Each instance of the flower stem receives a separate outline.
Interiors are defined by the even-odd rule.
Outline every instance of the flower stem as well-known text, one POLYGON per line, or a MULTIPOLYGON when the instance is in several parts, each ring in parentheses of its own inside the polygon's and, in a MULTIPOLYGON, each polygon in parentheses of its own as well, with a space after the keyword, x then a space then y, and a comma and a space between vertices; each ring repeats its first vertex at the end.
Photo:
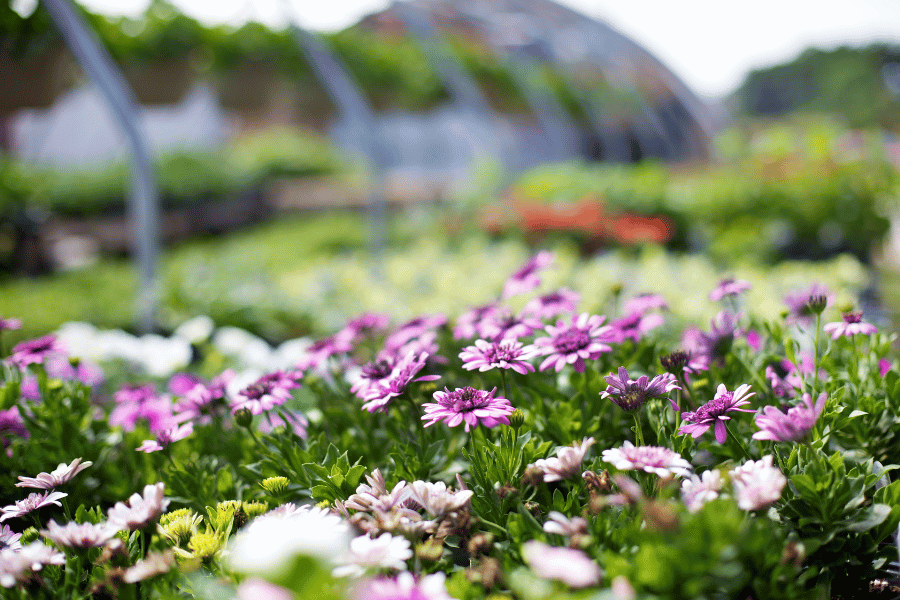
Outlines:
POLYGON ((815 397, 818 386, 818 362, 819 342, 821 319, 821 314, 820 312, 816 314, 816 329, 814 341, 813 356, 813 384, 811 392, 811 396, 815 397))
POLYGON ((642 430, 640 417, 639 412, 635 411, 633 415, 635 422, 635 430, 636 446, 644 446, 645 444, 642 430))
POLYGON ((726 432, 729 438, 734 440, 734 441, 741 450, 744 455, 748 460, 752 460, 752 457, 744 446, 737 437, 733 435, 728 428, 727 423, 723 420, 725 426, 726 432))
POLYGON ((500 370, 500 374, 504 392, 504 397, 509 400, 509 392, 505 372, 505 370, 501 368, 500 370))

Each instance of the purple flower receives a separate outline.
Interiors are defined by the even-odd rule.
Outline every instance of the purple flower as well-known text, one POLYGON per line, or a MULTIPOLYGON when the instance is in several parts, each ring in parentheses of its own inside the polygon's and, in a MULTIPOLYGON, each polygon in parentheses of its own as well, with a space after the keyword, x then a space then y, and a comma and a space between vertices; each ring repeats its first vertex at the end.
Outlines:
POLYGON ((341 336, 336 334, 317 341, 305 350, 304 355, 298 362, 296 368, 302 371, 314 370, 327 363, 330 358, 337 355, 351 352, 353 348, 350 338, 341 336))
POLYGON ((768 455, 757 461, 748 461, 730 472, 738 505, 741 509, 749 511, 758 510, 769 506, 781 498, 782 491, 787 482, 786 478, 780 470, 773 465, 773 455, 768 455))
MULTIPOLYGON (((627 412, 633 412, 638 410, 650 399, 665 397, 670 392, 680 388, 675 377, 669 373, 655 376, 652 380, 646 375, 640 377, 636 380, 630 380, 627 370, 623 367, 619 367, 618 376, 611 374, 605 377, 608 386, 606 390, 600 393, 602 399, 608 398, 627 412)), ((677 405, 670 399, 674 409, 677 410, 677 405)))
POLYGON ((485 317, 478 325, 478 331, 482 338, 489 340, 514 339, 531 335, 536 330, 543 328, 544 324, 537 318, 522 315, 520 316, 514 315, 507 311, 498 310, 485 317))
POLYGON ((664 321, 662 315, 655 313, 646 315, 638 312, 634 312, 626 316, 616 320, 610 323, 613 335, 613 341, 617 343, 621 343, 626 339, 631 339, 636 343, 649 331, 662 325, 664 321))
POLYGON ((20 482, 15 485, 18 487, 23 487, 47 490, 54 488, 67 483, 73 479, 75 475, 94 464, 90 461, 82 462, 80 457, 74 460, 69 464, 61 463, 50 473, 43 472, 39 474, 34 478, 19 476, 18 478, 20 482))
POLYGON ((788 360, 785 359, 777 363, 767 366, 765 370, 765 376, 769 381, 772 387, 773 396, 784 398, 791 398, 796 396, 796 390, 802 387, 802 378, 796 366, 788 360))
POLYGON ((31 364, 42 364, 49 356, 56 355, 66 355, 66 348, 58 341, 57 337, 52 334, 20 343, 13 347, 9 360, 18 367, 23 368, 31 364))
POLYGON ((110 414, 108 423, 113 426, 121 426, 126 431, 134 430, 138 420, 146 420, 151 431, 156 432, 172 426, 174 418, 172 411, 172 404, 170 398, 158 395, 153 385, 137 386, 129 386, 125 385, 113 395, 117 404, 110 414))
POLYGON ((189 422, 175 426, 156 432, 156 440, 146 440, 135 450, 149 453, 162 450, 172 443, 184 439, 193 433, 193 422, 189 422))
POLYGON ((806 437, 812 430, 825 405, 828 395, 823 391, 814 405, 810 394, 803 394, 800 405, 790 408, 786 413, 774 406, 765 406, 755 419, 756 424, 761 430, 753 435, 752 439, 778 441, 799 441, 806 437))
POLYGON ((519 373, 524 374, 535 371, 535 367, 527 361, 536 355, 537 348, 532 345, 525 346, 520 342, 513 340, 504 340, 491 342, 484 340, 476 340, 474 345, 466 348, 458 355, 463 361, 463 368, 467 370, 478 369, 481 373, 495 368, 506 369, 511 369, 519 373))
POLYGON ((196 380, 192 386, 180 394, 184 397, 174 405, 178 420, 197 420, 201 423, 209 423, 212 419, 212 415, 217 412, 218 408, 224 406, 227 393, 227 387, 236 375, 232 369, 227 369, 215 377, 209 384, 196 380))
POLYGON ((78 548, 94 548, 103 546, 119 531, 108 524, 100 524, 68 522, 65 526, 60 525, 51 519, 48 524, 47 529, 39 533, 59 546, 78 548))
POLYGON ((486 318, 498 311, 497 305, 493 303, 475 307, 464 313, 457 319, 453 332, 453 336, 455 340, 473 338, 479 335, 478 331, 481 322, 486 318))
POLYGON ((21 548, 21 544, 20 541, 22 534, 13 532, 8 525, 2 525, 0 528, 0 551, 7 549, 16 550, 21 548))
POLYGON ((813 297, 821 297, 826 299, 826 306, 834 303, 834 294, 823 284, 815 281, 808 289, 795 293, 789 294, 783 298, 789 309, 789 313, 786 319, 786 323, 808 323, 812 321, 815 316, 810 307, 810 302, 813 297))
POLYGON ((738 323, 739 315, 734 314, 727 311, 720 311, 711 322, 711 331, 707 333, 691 328, 686 329, 683 338, 683 345, 691 355, 690 369, 696 370, 708 370, 710 363, 721 363, 731 350, 735 338, 739 337, 743 332, 738 323))
POLYGON ((623 306, 623 312, 627 314, 637 312, 643 314, 655 309, 665 310, 669 308, 667 301, 661 295, 649 293, 644 293, 626 301, 623 306))
POLYGON ((365 580, 360 583, 352 590, 351 597, 355 600, 456 600, 447 593, 445 583, 445 574, 440 572, 418 578, 408 571, 400 572, 396 577, 387 577, 381 576, 365 580))
POLYGON ((721 281, 716 288, 710 292, 709 297, 710 301, 718 301, 727 296, 737 296, 750 289, 752 286, 749 281, 741 280, 737 280, 729 278, 721 281))
POLYGON ((677 453, 667 448, 652 446, 635 446, 626 440, 621 448, 608 449, 602 452, 602 460, 612 465, 619 470, 642 470, 649 473, 653 473, 663 478, 669 478, 674 475, 689 476, 691 472, 691 465, 677 453))
POLYGON ((49 355, 45 362, 45 367, 48 377, 64 380, 76 380, 87 386, 92 387, 102 383, 104 379, 104 374, 102 370, 99 366, 88 361, 77 359, 71 359, 58 354, 49 355))
POLYGON ((362 340, 386 329, 390 320, 387 315, 374 313, 365 313, 348 321, 342 330, 336 334, 336 337, 349 340, 352 342, 357 342, 362 340))
POLYGON ((7 435, 11 434, 17 437, 25 439, 29 438, 29 433, 25 425, 18 408, 14 406, 6 410, 0 410, 0 443, 2 443, 4 448, 8 447, 11 442, 7 435))
POLYGON ((164 512, 169 503, 164 497, 164 483, 160 482, 153 485, 145 485, 142 495, 136 493, 129 497, 128 504, 119 501, 108 512, 108 521, 110 525, 123 530, 135 531, 152 523, 164 512))
POLYGON ((201 379, 196 375, 188 373, 175 373, 169 380, 167 387, 169 392, 176 396, 183 396, 197 385, 201 383, 201 379))
POLYGON ((862 320, 862 312, 849 312, 842 314, 842 321, 829 323, 823 326, 823 330, 827 333, 831 333, 833 339, 837 339, 842 336, 850 337, 857 334, 870 335, 877 333, 877 328, 873 325, 862 320))
POLYGON ((724 384, 720 384, 714 398, 693 412, 683 412, 681 416, 685 423, 679 430, 679 434, 691 434, 695 439, 704 433, 712 426, 715 432, 715 436, 718 443, 723 443, 727 436, 726 421, 731 419, 726 413, 734 411, 747 412, 754 412, 753 410, 737 408, 750 403, 745 399, 756 394, 749 392, 751 386, 747 384, 741 385, 733 392, 728 392, 724 384))
POLYGON ((232 413, 241 408, 248 408, 253 415, 258 415, 273 408, 284 404, 292 395, 291 390, 300 386, 297 380, 302 376, 297 372, 286 373, 279 370, 262 376, 255 382, 237 393, 245 400, 238 399, 231 405, 232 413))
POLYGON ((0 317, 0 331, 5 330, 17 330, 21 329, 22 323, 21 319, 15 318, 4 318, 0 317))
POLYGON ((536 540, 530 540, 522 546, 522 557, 534 572, 541 578, 558 580, 573 588, 583 588, 597 585, 601 578, 601 571, 595 562, 586 554, 579 549, 554 547, 536 540))
POLYGON ((505 299, 523 293, 531 291, 540 285, 541 281, 537 274, 538 271, 553 262, 554 256, 551 252, 545 251, 540 251, 529 259, 527 263, 517 271, 511 275, 509 279, 505 282, 501 298, 505 299))
POLYGON ((67 496, 68 494, 60 492, 52 492, 46 491, 42 493, 32 493, 23 500, 17 501, 12 505, 5 506, 1 509, 2 513, 0 517, 0 522, 13 518, 20 517, 40 508, 52 504, 58 506, 62 506, 58 500, 67 496))
POLYGON ((427 375, 419 377, 414 377, 424 367, 429 355, 425 353, 418 355, 411 352, 406 355, 396 364, 388 377, 378 381, 377 385, 370 387, 364 398, 366 402, 362 408, 371 412, 387 410, 387 407, 393 398, 398 396, 405 392, 408 385, 416 381, 431 381, 441 378, 437 375, 427 375))
POLYGON ((553 366, 558 373, 567 364, 572 364, 577 372, 583 372, 585 368, 585 359, 596 360, 604 352, 609 352, 612 348, 603 342, 613 341, 612 327, 603 325, 605 317, 583 313, 578 316, 573 316, 571 325, 559 320, 555 326, 550 325, 545 328, 549 336, 536 339, 535 344, 539 349, 539 355, 548 355, 538 368, 543 371, 553 366))
POLYGON ((415 339, 428 332, 434 331, 446 324, 448 320, 446 316, 442 314, 434 314, 430 315, 422 315, 411 320, 397 327, 385 340, 384 347, 386 352, 395 352, 410 341, 415 339))
POLYGON ((883 358, 878 361, 879 374, 882 378, 886 376, 888 372, 892 369, 892 365, 891 361, 885 358, 883 358))
POLYGON ((287 430, 289 430, 299 437, 305 439, 307 438, 307 430, 309 423, 305 416, 298 412, 292 411, 280 411, 280 415, 284 415, 284 419, 278 414, 267 414, 266 419, 259 422, 259 430, 264 433, 271 433, 276 427, 283 427, 287 430))
POLYGON ((564 287, 555 291, 535 298, 529 301, 523 309, 523 313, 530 314, 539 319, 548 319, 564 313, 573 313, 581 300, 580 294, 564 287))
POLYGON ((352 393, 356 394, 359 398, 364 399, 370 390, 377 390, 379 385, 392 373, 394 368, 401 359, 397 356, 382 353, 376 360, 362 365, 358 377, 353 383, 350 388, 352 393))
POLYGON ((479 390, 471 387, 456 388, 452 393, 447 387, 444 391, 433 392, 436 403, 427 403, 423 404, 425 414, 421 419, 428 422, 423 427, 428 427, 442 420, 446 422, 449 427, 454 427, 464 422, 466 432, 480 424, 492 428, 500 424, 509 424, 508 416, 515 410, 506 398, 494 397, 496 388, 490 391, 479 390))

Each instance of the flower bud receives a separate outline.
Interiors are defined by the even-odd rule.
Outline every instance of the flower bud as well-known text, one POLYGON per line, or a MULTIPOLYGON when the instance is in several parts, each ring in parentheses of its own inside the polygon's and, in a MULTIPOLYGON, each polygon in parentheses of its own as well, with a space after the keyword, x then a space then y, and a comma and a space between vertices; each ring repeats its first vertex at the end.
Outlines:
POLYGON ((688 363, 690 358, 687 352, 679 350, 659 359, 664 369, 668 372, 674 374, 679 374, 688 363))
POLYGON ((273 496, 280 496, 287 488, 289 481, 286 477, 280 476, 275 477, 269 477, 260 482, 261 487, 268 493, 273 496))
POLYGON ((807 304, 807 308, 809 309, 810 313, 818 315, 823 312, 827 305, 827 297, 823 295, 813 295, 812 297, 811 295, 807 304))
POLYGON ((521 428, 525 421, 525 415, 521 410, 517 409, 508 417, 511 426, 514 430, 518 431, 519 428, 521 428))
POLYGON ((238 425, 242 427, 249 428, 252 423, 253 417, 252 413, 249 408, 243 407, 236 410, 233 414, 235 421, 238 425))

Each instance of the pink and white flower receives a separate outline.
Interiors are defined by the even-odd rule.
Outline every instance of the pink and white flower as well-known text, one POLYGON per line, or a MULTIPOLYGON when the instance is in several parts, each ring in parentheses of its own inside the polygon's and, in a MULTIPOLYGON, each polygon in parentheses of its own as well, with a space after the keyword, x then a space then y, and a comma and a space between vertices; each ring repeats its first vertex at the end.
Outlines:
POLYGON ((554 547, 536 540, 530 540, 522 546, 522 555, 525 561, 538 576, 547 579, 558 580, 573 588, 583 588, 597 585, 601 578, 601 572, 597 564, 583 551, 575 549, 554 547))
POLYGON ((652 446, 635 446, 626 440, 621 448, 608 449, 602 452, 602 460, 612 465, 619 470, 642 470, 649 473, 653 473, 663 478, 670 478, 675 475, 682 476, 689 476, 692 470, 690 463, 684 459, 677 453, 667 448, 652 446))
POLYGON ((585 360, 596 360, 602 353, 611 351, 611 347, 604 342, 613 342, 614 337, 611 326, 603 325, 605 317, 584 313, 573 317, 570 324, 559 320, 555 326, 549 325, 545 329, 549 336, 537 338, 534 343, 538 348, 538 354, 547 356, 538 368, 543 371, 553 366, 558 373, 567 364, 572 364, 577 372, 583 372, 585 368, 585 360))

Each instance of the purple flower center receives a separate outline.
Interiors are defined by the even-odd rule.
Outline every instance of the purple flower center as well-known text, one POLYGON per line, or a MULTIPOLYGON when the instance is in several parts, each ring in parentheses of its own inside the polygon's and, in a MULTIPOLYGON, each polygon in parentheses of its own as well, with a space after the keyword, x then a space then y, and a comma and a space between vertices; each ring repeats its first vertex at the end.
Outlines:
POLYGON ((636 329, 640 322, 642 317, 639 313, 636 313, 618 320, 615 324, 620 330, 625 331, 630 331, 636 329))
POLYGON ((716 419, 725 414, 732 405, 733 401, 733 392, 727 392, 716 398, 715 398, 704 405, 698 408, 696 412, 690 413, 682 413, 683 420, 692 423, 697 423, 716 419))
POLYGON ((493 363, 498 363, 502 361, 510 362, 519 356, 520 352, 514 349, 511 343, 507 342, 502 343, 495 343, 484 351, 484 355, 486 362, 493 363))
POLYGON ((644 466, 659 467, 668 467, 671 461, 672 455, 666 448, 642 446, 644 447, 623 447, 622 451, 630 462, 644 466))
POLYGON ((449 393, 439 402, 446 407, 457 413, 470 411, 488 406, 492 398, 492 393, 480 390, 468 386, 466 387, 457 389, 449 393))
POLYGON ((862 312, 850 312, 848 313, 843 313, 842 318, 844 322, 849 324, 861 322, 862 318, 862 312))
POLYGON ((361 368, 362 377, 372 380, 382 379, 388 376, 392 371, 394 366, 393 362, 386 360, 379 360, 377 361, 368 363, 361 368))
POLYGON ((588 346, 590 342, 590 337, 587 330, 574 328, 559 334, 554 338, 554 346, 557 352, 564 354, 573 353, 588 346))

